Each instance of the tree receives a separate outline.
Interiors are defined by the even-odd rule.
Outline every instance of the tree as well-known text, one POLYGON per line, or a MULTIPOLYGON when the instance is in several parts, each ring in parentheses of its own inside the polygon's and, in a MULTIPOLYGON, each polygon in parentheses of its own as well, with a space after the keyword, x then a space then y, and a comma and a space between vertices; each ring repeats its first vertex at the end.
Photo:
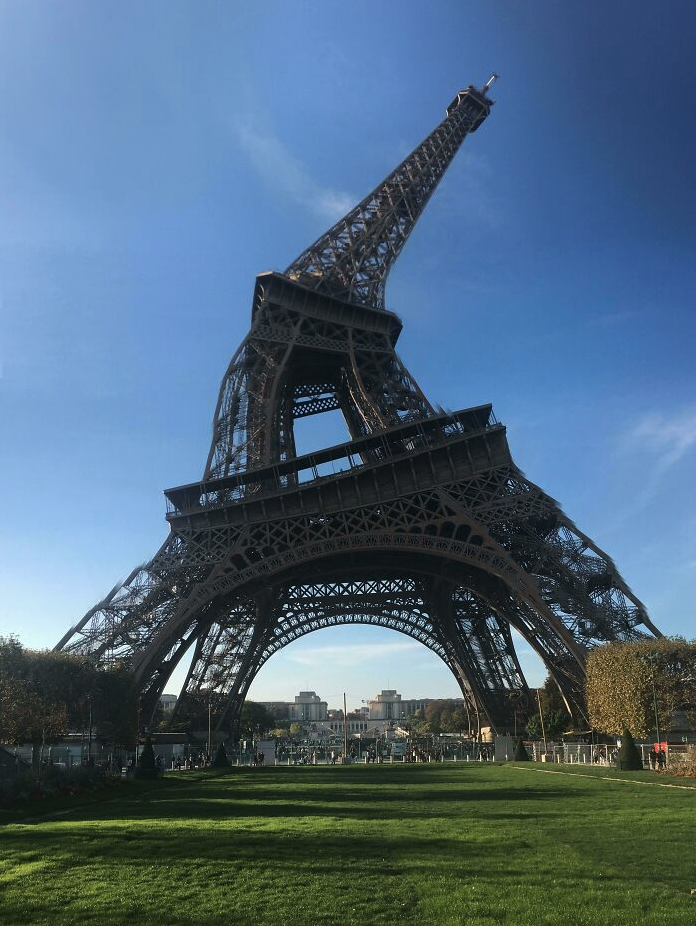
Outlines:
POLYGON ((151 739, 148 737, 140 755, 135 772, 136 779, 153 779, 159 777, 159 770, 157 764, 151 739))
POLYGON ((544 733, 547 739, 556 740, 572 727, 573 722, 557 684, 551 675, 547 675, 543 687, 530 694, 527 698, 519 698, 520 715, 525 713, 525 700, 529 704, 532 700, 540 704, 543 717, 543 728, 542 724, 542 717, 537 710, 528 716, 525 725, 527 734, 530 739, 537 740, 544 739, 544 733))
MULTIPOLYGON (((508 722, 516 729, 523 730, 527 721, 536 711, 537 704, 536 691, 525 689, 508 689, 505 693, 506 710, 509 718, 508 722)), ((559 695, 560 704, 552 703, 547 704, 547 692, 552 684, 557 689, 556 684, 549 675, 540 693, 544 707, 566 707, 559 695)), ((549 695, 549 703, 553 696, 549 695)))
POLYGON ((664 733, 670 729, 676 712, 684 711, 693 723, 696 718, 696 641, 688 642, 682 638, 662 638, 631 643, 614 643, 592 649, 587 660, 587 701, 590 720, 593 727, 607 734, 620 735, 627 727, 635 737, 644 738, 658 726, 664 733))
MULTIPOLYGON (((217 729, 222 719, 226 704, 226 696, 213 689, 204 688, 197 691, 183 693, 177 702, 176 709, 176 719, 165 723, 166 728, 176 732, 207 731, 210 722, 211 729, 217 729)), ((156 712, 153 716, 153 725, 161 728, 163 715, 156 712)), ((246 733, 246 727, 241 731, 246 733)))
POLYGON ((252 735, 255 733, 262 735, 275 726, 275 722, 272 715, 263 705, 250 701, 245 701, 242 707, 240 718, 240 729, 242 733, 252 735))
POLYGON ((451 729, 447 730, 446 732, 458 733, 469 732, 470 719, 466 709, 464 706, 456 706, 452 712, 452 724, 451 729))
POLYGON ((123 663, 117 663, 110 667, 98 670, 95 674, 92 700, 93 720, 102 739, 130 750, 135 747, 137 733, 138 695, 133 675, 129 668, 123 663))
POLYGON ((408 725, 413 733, 417 735, 424 735, 432 731, 431 730, 430 721, 427 720, 423 711, 419 709, 412 714, 408 719, 408 725))
POLYGON ((533 740, 542 740, 545 734, 547 739, 554 740, 559 738, 567 730, 570 722, 570 718, 566 711, 561 711, 553 709, 547 711, 542 708, 543 712, 543 728, 542 725, 542 719, 539 713, 532 715, 528 720, 526 726, 527 736, 533 740))
POLYGON ((0 637, 0 741, 15 744, 23 742, 50 743, 69 732, 82 732, 91 726, 110 737, 112 741, 128 747, 134 745, 136 698, 132 675, 123 664, 106 669, 97 667, 84 657, 60 652, 25 649, 16 639, 0 637))
POLYGON ((624 729, 622 733, 621 745, 618 756, 618 768, 621 770, 643 770, 643 763, 641 755, 636 746, 632 736, 628 729, 624 729))
POLYGON ((523 741, 521 735, 518 739, 515 749, 513 757, 514 761, 530 761, 526 748, 523 741))
POLYGON ((229 767, 229 763, 227 755, 225 748, 224 743, 220 742, 217 753, 213 762, 213 767, 219 768, 224 767, 229 767))
POLYGON ((564 698, 554 678, 548 673, 544 684, 539 690, 539 697, 545 717, 547 712, 554 710, 560 713, 564 713, 570 722, 572 717, 568 712, 567 706, 564 698))
POLYGON ((26 708, 23 704, 23 696, 26 691, 26 684, 27 668, 24 650, 18 640, 14 637, 0 637, 0 741, 13 742, 14 727, 23 725, 23 715, 26 708))
POLYGON ((12 743, 29 741, 37 743, 52 742, 71 729, 81 729, 82 703, 88 687, 86 681, 92 669, 86 659, 57 652, 25 650, 15 638, 0 638, 0 740, 12 743))
POLYGON ((440 734, 445 730, 447 721, 451 722, 451 718, 450 701, 439 699, 433 701, 426 705, 424 714, 428 727, 427 733, 440 734))

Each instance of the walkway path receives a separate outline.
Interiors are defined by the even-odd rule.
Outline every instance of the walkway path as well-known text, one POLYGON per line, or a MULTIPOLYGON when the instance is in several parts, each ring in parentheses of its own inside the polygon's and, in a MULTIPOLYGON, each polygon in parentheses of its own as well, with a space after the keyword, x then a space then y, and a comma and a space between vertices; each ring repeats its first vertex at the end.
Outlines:
POLYGON ((633 779, 623 778, 618 778, 610 776, 598 776, 587 774, 536 768, 532 766, 513 765, 509 767, 522 771, 530 771, 540 773, 579 777, 585 779, 612 781, 618 782, 678 789, 695 791, 696 786, 679 785, 654 781, 638 781, 633 779))

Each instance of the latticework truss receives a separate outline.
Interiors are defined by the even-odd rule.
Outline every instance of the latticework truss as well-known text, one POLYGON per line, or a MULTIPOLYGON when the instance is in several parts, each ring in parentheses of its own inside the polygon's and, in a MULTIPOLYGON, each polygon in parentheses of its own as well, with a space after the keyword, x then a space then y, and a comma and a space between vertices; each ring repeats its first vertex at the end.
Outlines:
POLYGON ((574 526, 550 497, 523 476, 512 461, 503 428, 486 405, 446 415, 432 407, 396 353, 401 321, 384 307, 384 284, 389 270, 426 203, 465 136, 487 118, 491 104, 484 91, 469 88, 457 95, 440 126, 372 193, 281 274, 268 272, 257 277, 250 332, 233 358, 220 388, 211 447, 202 481, 167 491, 170 536, 151 562, 138 569, 65 636, 58 646, 102 661, 127 660, 141 688, 143 716, 153 709, 174 668, 185 658, 192 657, 179 707, 205 691, 223 705, 219 722, 232 725, 256 673, 276 651, 309 632, 342 624, 371 624, 405 633, 434 651, 455 676, 468 706, 495 727, 505 726, 528 689, 513 643, 513 628, 541 656, 575 715, 583 716, 584 658, 590 646, 658 633, 608 557, 574 526), (341 410, 351 438, 345 444, 297 457, 293 424, 298 418, 341 410))
POLYGON ((470 87, 458 94, 448 109, 446 118, 379 186, 299 256, 285 271, 286 276, 345 302, 356 303, 380 309, 384 307, 384 293, 387 276, 419 217, 467 134, 476 130, 490 112, 491 102, 483 91, 470 87))

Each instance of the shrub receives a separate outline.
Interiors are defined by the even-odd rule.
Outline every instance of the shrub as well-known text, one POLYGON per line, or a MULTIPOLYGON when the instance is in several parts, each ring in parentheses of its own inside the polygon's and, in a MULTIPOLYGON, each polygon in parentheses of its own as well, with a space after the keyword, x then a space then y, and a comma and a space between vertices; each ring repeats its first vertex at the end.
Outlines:
POLYGON ((0 779, 0 807, 11 807, 20 806, 32 800, 37 800, 65 795, 72 795, 89 792, 107 784, 108 777, 102 769, 88 766, 76 766, 66 769, 51 765, 39 771, 32 769, 23 772, 16 776, 0 779))
POLYGON ((626 728, 624 728, 621 745, 618 756, 617 765, 620 770, 643 770, 643 763, 641 755, 634 742, 631 732, 626 728))
POLYGON ((669 771, 677 775, 690 778, 696 778, 696 746, 690 745, 684 753, 670 753, 669 762, 669 771))
POLYGON ((157 767, 152 742, 150 738, 148 737, 140 755, 138 762, 138 766, 143 769, 154 769, 157 767))
POLYGON ((523 738, 520 736, 517 742, 514 753, 514 761, 530 761, 529 756, 523 741, 523 738))
POLYGON ((219 768, 224 767, 229 767, 229 763, 225 748, 223 743, 220 743, 218 748, 217 753, 213 762, 213 767, 219 768))
POLYGON ((138 764, 135 771, 135 779, 153 779, 159 777, 160 773, 156 762, 151 739, 148 737, 139 758, 138 764))

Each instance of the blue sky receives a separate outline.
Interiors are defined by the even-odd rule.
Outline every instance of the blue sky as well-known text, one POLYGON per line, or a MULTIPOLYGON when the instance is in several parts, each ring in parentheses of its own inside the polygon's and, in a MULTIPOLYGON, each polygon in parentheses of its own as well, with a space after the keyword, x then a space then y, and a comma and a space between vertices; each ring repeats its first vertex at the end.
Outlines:
MULTIPOLYGON (((387 303, 405 321, 399 352, 433 403, 456 409, 491 401, 508 434, 514 460, 611 556, 662 632, 693 637, 696 581, 696 322, 695 318, 696 6, 690 2, 431 2, 132 2, 0 2, 0 479, 0 633, 14 633, 29 647, 49 647, 136 564, 150 559, 166 535, 162 489, 200 478, 207 453, 218 386, 230 357, 248 329, 255 273, 283 268, 350 206, 370 190, 439 122, 457 90, 499 71, 491 117, 464 145, 388 280, 387 303)), ((356 703, 388 685, 408 696, 456 696, 456 684, 436 658, 410 639, 365 627, 313 633, 270 659, 251 689, 257 699, 287 698, 308 686, 335 704, 345 689, 356 703)), ((532 684, 544 674, 522 647, 532 684)))

